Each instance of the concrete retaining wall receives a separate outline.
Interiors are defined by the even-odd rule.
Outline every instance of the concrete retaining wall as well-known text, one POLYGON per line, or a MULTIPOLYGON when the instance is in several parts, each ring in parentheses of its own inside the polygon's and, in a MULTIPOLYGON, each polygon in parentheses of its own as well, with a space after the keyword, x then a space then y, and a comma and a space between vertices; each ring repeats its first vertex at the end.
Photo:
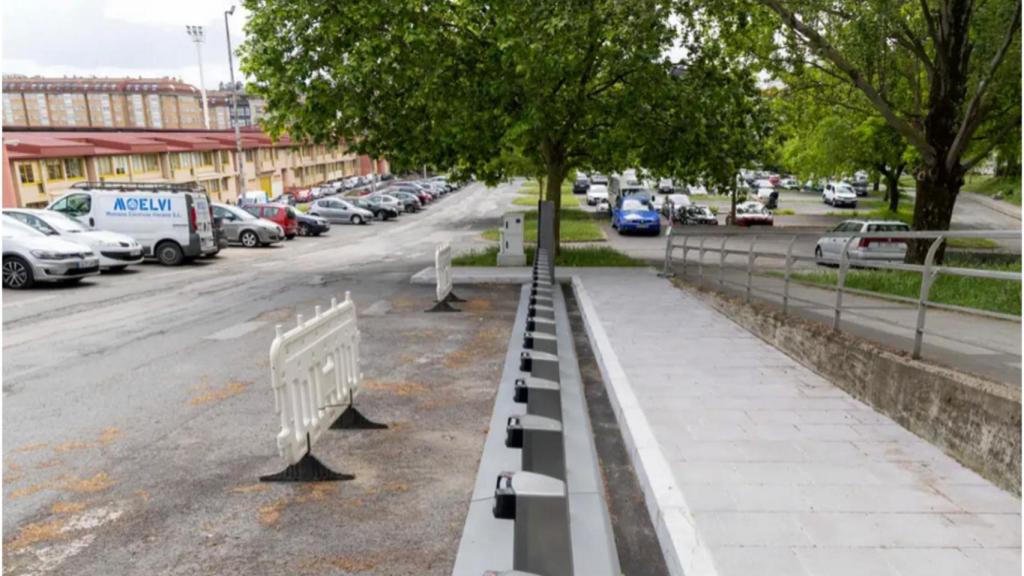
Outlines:
POLYGON ((1021 390, 918 361, 848 334, 834 331, 822 324, 783 314, 776 309, 759 303, 748 304, 739 299, 717 293, 698 290, 711 305, 734 321, 844 390, 938 447, 961 463, 1004 489, 1021 495, 1021 390))

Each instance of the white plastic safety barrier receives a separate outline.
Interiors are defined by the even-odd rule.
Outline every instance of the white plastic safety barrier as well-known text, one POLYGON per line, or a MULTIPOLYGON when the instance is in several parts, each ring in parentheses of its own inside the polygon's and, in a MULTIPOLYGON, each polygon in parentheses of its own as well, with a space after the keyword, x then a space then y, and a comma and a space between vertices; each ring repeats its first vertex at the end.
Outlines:
POLYGON ((452 290, 452 267, 451 246, 447 242, 437 247, 435 254, 436 282, 437 282, 436 291, 437 302, 443 302, 447 299, 452 290))
POLYGON ((281 429, 277 436, 279 455, 291 464, 297 463, 325 430, 338 418, 358 391, 362 376, 359 363, 359 333, 354 302, 347 291, 344 302, 338 304, 336 299, 332 299, 330 308, 325 312, 317 305, 314 317, 306 321, 298 314, 296 327, 282 333, 282 325, 276 326, 277 334, 270 348, 270 362, 276 409, 280 417, 281 429))

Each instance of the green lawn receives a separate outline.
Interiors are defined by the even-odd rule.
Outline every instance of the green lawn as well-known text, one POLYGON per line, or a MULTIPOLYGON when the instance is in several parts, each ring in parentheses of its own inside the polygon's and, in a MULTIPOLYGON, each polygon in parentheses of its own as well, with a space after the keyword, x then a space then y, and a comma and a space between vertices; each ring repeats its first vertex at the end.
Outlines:
MULTIPOLYGON (((521 196, 513 201, 513 205, 535 207, 539 198, 539 184, 534 180, 525 182, 518 192, 521 196)), ((563 182, 561 189, 561 201, 562 207, 578 207, 578 202, 577 198, 583 195, 576 195, 572 193, 572 182, 567 180, 563 182)))
POLYGON ((902 201, 897 212, 889 212, 887 204, 883 203, 881 207, 869 210, 830 211, 825 214, 829 216, 836 216, 851 219, 894 220, 901 221, 909 225, 912 225, 913 215, 913 205, 902 201))
MULTIPOLYGON (((929 300, 936 302, 1021 316, 1021 282, 990 279, 940 275, 932 286, 929 300)), ((846 284, 852 288, 874 292, 916 298, 920 291, 921 274, 908 271, 876 270, 850 270, 847 275, 846 284)), ((815 284, 836 286, 837 271, 816 271, 812 272, 797 272, 792 275, 794 280, 815 284)), ((990 269, 1021 272, 1021 263, 1011 264, 987 264, 981 267, 990 269)), ((979 267, 966 264, 949 257, 947 264, 952 266, 979 267)))
POLYGON ((965 179, 963 190, 989 196, 993 196, 1000 192, 1004 194, 1003 200, 1021 206, 1021 179, 1017 177, 995 177, 969 174, 965 179))
MULTIPOLYGON (((556 265, 568 267, 641 267, 647 265, 643 262, 633 258, 606 246, 588 246, 572 248, 564 247, 556 258, 556 265)), ((489 247, 484 250, 472 252, 454 257, 452 261, 454 266, 496 266, 498 247, 489 247)), ((527 259, 527 265, 532 265, 535 252, 535 248, 531 246, 525 248, 527 259)))
MULTIPOLYGON (((563 207, 561 211, 561 225, 560 236, 562 242, 588 242, 605 240, 605 236, 598 224, 599 218, 595 215, 580 210, 563 207)), ((538 214, 536 210, 524 212, 526 216, 524 226, 525 242, 537 243, 537 220, 538 214)), ((493 228, 483 232, 483 237, 488 240, 499 241, 499 228, 493 228)))

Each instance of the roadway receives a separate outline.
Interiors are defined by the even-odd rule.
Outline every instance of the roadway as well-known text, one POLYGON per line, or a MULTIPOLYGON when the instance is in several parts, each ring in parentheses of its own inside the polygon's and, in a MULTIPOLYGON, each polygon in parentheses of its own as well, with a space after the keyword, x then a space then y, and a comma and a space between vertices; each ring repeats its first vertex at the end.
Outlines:
POLYGON ((4 574, 169 574, 222 573, 296 574, 370 570, 378 574, 443 574, 450 569, 476 466, 516 300, 501 288, 464 291, 471 311, 462 315, 427 315, 434 291, 408 285, 409 275, 432 262, 435 245, 446 240, 461 249, 481 244, 480 231, 494 226, 514 195, 513 187, 473 184, 416 214, 364 226, 335 225, 325 237, 296 239, 275 247, 224 250, 219 257, 174 269, 148 263, 128 272, 87 279, 79 286, 3 292, 4 574), (282 467, 275 448, 277 418, 269 385, 267 354, 276 323, 287 324, 351 290, 362 320, 364 372, 369 379, 362 402, 372 417, 397 424, 391 431, 334 436, 316 451, 334 469, 357 474, 356 481, 330 486, 265 485, 255 480, 282 467))

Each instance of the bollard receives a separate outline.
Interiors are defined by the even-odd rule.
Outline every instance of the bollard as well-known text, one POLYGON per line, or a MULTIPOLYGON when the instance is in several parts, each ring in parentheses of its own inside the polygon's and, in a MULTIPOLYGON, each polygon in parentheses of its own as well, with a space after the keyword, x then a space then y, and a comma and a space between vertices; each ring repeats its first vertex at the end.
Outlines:
POLYGON ((556 381, 540 378, 527 377, 516 379, 514 386, 514 402, 527 404, 527 414, 541 416, 561 421, 562 417, 561 400, 561 385, 556 381))
POLYGON ((537 332, 549 334, 553 335, 556 334, 556 324, 553 320, 542 318, 527 318, 526 331, 538 333, 537 332))
POLYGON ((564 443, 561 423, 557 420, 541 416, 527 414, 507 418, 505 447, 522 449, 522 471, 541 474, 565 481, 565 462, 564 443))
POLYGON ((523 346, 525 349, 534 350, 551 354, 557 355, 558 351, 557 338, 553 335, 541 333, 524 332, 524 342, 523 346))
POLYGON ((528 317, 554 319, 554 308, 549 306, 537 305, 529 305, 528 310, 528 317))
POLYGON ((520 359, 520 370, 527 373, 536 378, 543 378, 554 381, 560 381, 558 356, 542 352, 532 351, 522 351, 520 359))
POLYGON ((565 482, 539 474, 527 472, 502 472, 497 479, 493 512, 496 518, 514 520, 513 569, 548 575, 573 575, 572 550, 568 524, 568 510, 565 482))

